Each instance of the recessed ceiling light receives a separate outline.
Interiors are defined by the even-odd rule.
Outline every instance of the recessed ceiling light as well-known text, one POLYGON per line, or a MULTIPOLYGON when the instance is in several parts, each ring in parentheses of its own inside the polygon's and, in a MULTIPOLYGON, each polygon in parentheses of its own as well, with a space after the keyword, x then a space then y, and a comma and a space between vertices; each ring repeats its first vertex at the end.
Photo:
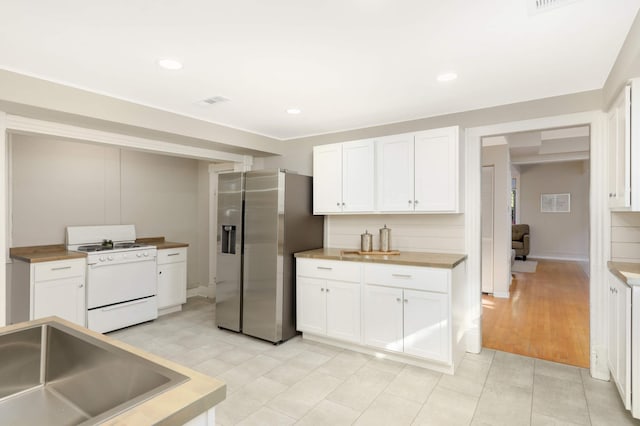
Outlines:
POLYGON ((455 80, 458 77, 456 73, 452 72, 447 72, 449 73, 444 73, 437 76, 437 80, 440 82, 446 82, 455 80))
POLYGON ((302 112, 300 109, 296 108, 290 108, 285 111, 289 114, 290 114, 294 115, 299 114, 302 112))
POLYGON ((158 60, 158 65, 163 68, 169 70, 179 70, 183 68, 183 64, 179 61, 174 59, 165 58, 163 59, 158 60))

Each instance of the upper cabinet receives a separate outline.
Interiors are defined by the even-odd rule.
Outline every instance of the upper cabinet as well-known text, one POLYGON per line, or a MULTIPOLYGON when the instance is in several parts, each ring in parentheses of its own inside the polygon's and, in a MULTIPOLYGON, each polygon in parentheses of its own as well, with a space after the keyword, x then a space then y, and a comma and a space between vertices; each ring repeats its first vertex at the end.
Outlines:
POLYGON ((376 178, 378 201, 376 210, 383 212, 459 212, 459 128, 457 126, 376 139, 376 153, 377 157, 376 178))
POLYGON ((313 157, 313 202, 314 214, 355 213, 373 212, 374 208, 374 140, 364 140, 345 143, 318 146, 314 148, 313 157))
POLYGON ((358 213, 461 213, 460 196, 460 155, 459 126, 390 136, 368 140, 314 147, 314 214, 358 213))
POLYGON ((640 104, 640 81, 636 79, 625 86, 608 112, 607 121, 608 156, 608 189, 609 207, 613 209, 640 211, 640 185, 635 186, 631 183, 640 181, 640 125, 640 116, 632 110, 632 103, 640 104))

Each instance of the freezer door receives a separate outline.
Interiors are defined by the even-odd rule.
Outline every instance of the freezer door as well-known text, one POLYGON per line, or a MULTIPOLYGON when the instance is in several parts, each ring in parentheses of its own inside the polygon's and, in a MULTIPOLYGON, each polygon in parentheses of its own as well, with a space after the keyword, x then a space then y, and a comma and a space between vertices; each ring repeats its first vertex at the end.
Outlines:
POLYGON ((216 271, 216 324, 220 327, 235 331, 241 331, 242 293, 242 249, 243 227, 243 196, 244 178, 242 172, 220 174, 218 178, 217 242, 216 256, 217 260, 216 271))
POLYGON ((277 171, 255 171, 246 173, 245 206, 245 227, 243 281, 243 333, 273 342, 282 341, 283 265, 282 257, 284 206, 284 173, 277 171))

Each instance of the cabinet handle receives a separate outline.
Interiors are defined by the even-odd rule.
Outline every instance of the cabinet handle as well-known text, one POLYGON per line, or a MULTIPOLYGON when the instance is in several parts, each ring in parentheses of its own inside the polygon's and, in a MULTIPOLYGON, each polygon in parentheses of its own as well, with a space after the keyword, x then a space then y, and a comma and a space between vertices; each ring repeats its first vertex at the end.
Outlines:
POLYGON ((393 277, 402 278, 411 278, 412 276, 413 275, 403 274, 392 274, 393 277))
POLYGON ((342 202, 342 206, 345 206, 345 202, 342 202))
POLYGON ((336 204, 339 208, 340 204, 338 201, 336 204))
POLYGON ((175 253, 171 253, 166 256, 176 256, 180 254, 181 253, 177 252, 175 253))
POLYGON ((77 287, 79 288, 83 288, 84 286, 85 285, 81 284, 77 287))
POLYGON ((317 269, 322 270, 332 270, 332 267, 327 267, 317 266, 317 269))
POLYGON ((408 203, 411 204, 412 204, 412 200, 408 200, 408 203))
POLYGON ((160 276, 162 273, 162 271, 157 272, 159 273, 160 276))
POLYGON ((398 302, 401 302, 401 298, 396 298, 397 303, 398 302))
POLYGON ((331 290, 327 288, 326 291, 327 293, 331 290))
POLYGON ((404 303, 408 303, 408 299, 404 299, 404 303))
POLYGON ((71 269, 71 266, 65 266, 63 267, 59 267, 51 268, 52 271, 62 270, 71 269))
POLYGON ((321 288, 321 292, 324 292, 326 290, 323 288, 321 288))
POLYGON ((418 204, 420 202, 418 200, 414 200, 414 204, 418 204))

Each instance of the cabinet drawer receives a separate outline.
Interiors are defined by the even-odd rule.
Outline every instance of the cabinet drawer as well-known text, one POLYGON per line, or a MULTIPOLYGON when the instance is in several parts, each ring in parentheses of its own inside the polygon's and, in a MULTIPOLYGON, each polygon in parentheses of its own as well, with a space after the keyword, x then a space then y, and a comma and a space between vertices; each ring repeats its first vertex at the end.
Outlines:
POLYGON ((308 259, 297 259, 297 275, 315 278, 334 280, 353 282, 360 282, 361 278, 361 271, 362 265, 354 262, 326 260, 308 259))
POLYGON ((82 276, 84 275, 86 267, 86 261, 83 259, 69 261, 67 260, 62 261, 46 262, 35 265, 34 270, 34 281, 43 281, 54 280, 73 277, 82 276))
POLYGON ((450 270, 446 269, 392 265, 366 264, 364 272, 364 281, 368 284, 374 284, 402 288, 445 293, 449 292, 449 284, 450 270))
POLYGON ((182 262, 186 261, 187 255, 187 247, 170 249, 157 250, 157 264, 165 264, 169 263, 182 262))

